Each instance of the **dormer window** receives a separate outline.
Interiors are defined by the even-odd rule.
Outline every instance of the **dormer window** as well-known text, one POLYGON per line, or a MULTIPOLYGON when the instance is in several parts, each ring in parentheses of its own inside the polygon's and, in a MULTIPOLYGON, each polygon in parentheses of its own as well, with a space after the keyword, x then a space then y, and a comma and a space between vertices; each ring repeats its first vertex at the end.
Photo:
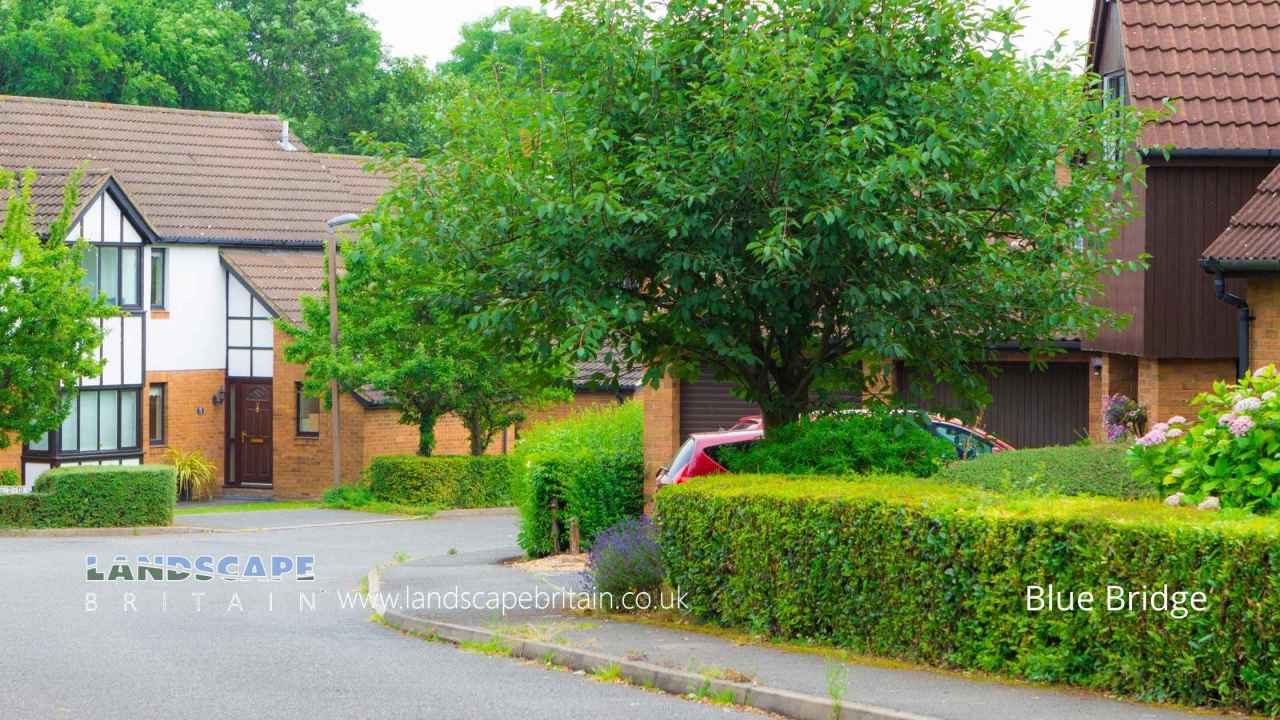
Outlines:
MULTIPOLYGON (((1118 107, 1128 104, 1128 94, 1126 84, 1126 76, 1123 69, 1103 76, 1102 80, 1103 98, 1106 105, 1110 107, 1118 107)), ((1125 149, 1119 140, 1109 137, 1104 140, 1103 152, 1109 161, 1120 161, 1123 157, 1125 149)))

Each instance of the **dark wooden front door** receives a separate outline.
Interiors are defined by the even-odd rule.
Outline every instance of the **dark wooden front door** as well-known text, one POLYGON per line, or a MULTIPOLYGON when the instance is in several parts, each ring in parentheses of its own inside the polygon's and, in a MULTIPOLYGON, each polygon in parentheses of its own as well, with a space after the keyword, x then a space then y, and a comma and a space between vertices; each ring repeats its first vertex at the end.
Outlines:
POLYGON ((234 419, 232 445, 234 456, 234 471, 231 484, 271 485, 272 481, 272 386, 270 381, 236 381, 233 386, 234 398, 234 419))

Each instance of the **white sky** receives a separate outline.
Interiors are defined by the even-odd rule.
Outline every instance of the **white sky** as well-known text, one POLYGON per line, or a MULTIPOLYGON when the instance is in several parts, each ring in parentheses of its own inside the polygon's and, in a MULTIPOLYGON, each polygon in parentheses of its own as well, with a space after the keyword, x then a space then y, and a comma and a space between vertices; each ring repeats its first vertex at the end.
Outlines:
MULTIPOLYGON (((489 16, 499 7, 510 5, 539 6, 538 0, 362 0, 361 9, 375 21, 385 43, 395 55, 422 55, 433 64, 447 59, 459 39, 458 31, 462 24, 489 16)), ((1093 0, 1028 0, 1025 21, 1027 27, 1020 44, 1025 50, 1032 51, 1048 48, 1057 33, 1067 30, 1069 43, 1082 43, 1086 38, 1093 5, 1093 0)), ((998 0, 983 0, 989 4, 999 4, 998 0)))

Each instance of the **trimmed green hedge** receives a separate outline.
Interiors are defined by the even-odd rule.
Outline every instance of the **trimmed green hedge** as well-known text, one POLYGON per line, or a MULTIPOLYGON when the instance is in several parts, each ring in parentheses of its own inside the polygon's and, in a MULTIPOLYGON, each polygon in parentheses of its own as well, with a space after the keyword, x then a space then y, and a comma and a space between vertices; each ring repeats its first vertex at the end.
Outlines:
POLYGON ((165 526, 172 524, 176 490, 176 478, 173 467, 165 465, 141 465, 137 466, 96 466, 55 468, 42 475, 37 482, 33 493, 21 495, 0 495, 0 527, 22 527, 26 528, 165 526))
POLYGON ((1081 496, 1038 500, 1007 496, 958 485, 890 476, 850 481, 749 476, 707 479, 660 491, 656 498, 661 544, 671 584, 686 593, 694 613, 701 618, 783 638, 808 640, 867 653, 950 667, 1003 673, 1033 680, 1070 683, 1150 700, 1224 706, 1269 714, 1280 713, 1280 639, 1274 624, 1280 613, 1280 521, 1234 513, 1204 513, 1147 500, 1131 501, 1081 496), (1208 609, 1180 619, 1152 610, 1106 610, 1107 585, 1138 591, 1167 585, 1171 591, 1208 592, 1208 609), (1028 611, 1025 588, 1053 584, 1057 591, 1092 591, 1097 598, 1094 611, 1028 611))
POLYGON ((1126 456, 1127 448, 1117 445, 1096 445, 1041 448, 993 453, 971 460, 952 463, 937 476, 937 480, 960 483, 999 492, 1074 495, 1088 494, 1124 498, 1148 497, 1155 494, 1150 484, 1134 479, 1131 464, 1126 456))
POLYGON ((467 508, 504 506, 510 504, 511 464, 505 456, 383 456, 374 458, 364 473, 374 497, 383 501, 411 505, 435 505, 442 508, 467 508))
POLYGON ((553 553, 551 507, 556 505, 559 533, 554 542, 562 549, 569 547, 569 519, 577 517, 583 548, 589 548, 597 534, 626 518, 640 516, 644 506, 643 409, 639 402, 630 401, 619 405, 588 409, 567 419, 535 426, 521 438, 513 458, 517 471, 511 490, 523 517, 517 541, 530 557, 540 557, 553 553))

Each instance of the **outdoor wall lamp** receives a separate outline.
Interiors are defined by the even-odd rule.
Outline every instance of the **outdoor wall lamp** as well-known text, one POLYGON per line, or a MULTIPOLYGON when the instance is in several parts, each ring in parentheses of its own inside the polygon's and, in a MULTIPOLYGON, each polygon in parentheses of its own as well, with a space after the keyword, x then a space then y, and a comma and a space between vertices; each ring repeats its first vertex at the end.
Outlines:
POLYGON ((225 400, 225 388, 219 388, 214 394, 211 399, 212 403, 215 407, 222 405, 225 400))
POLYGON ((1103 356, 1093 356, 1090 360, 1090 368, 1094 376, 1100 377, 1102 373, 1104 362, 1103 356))

